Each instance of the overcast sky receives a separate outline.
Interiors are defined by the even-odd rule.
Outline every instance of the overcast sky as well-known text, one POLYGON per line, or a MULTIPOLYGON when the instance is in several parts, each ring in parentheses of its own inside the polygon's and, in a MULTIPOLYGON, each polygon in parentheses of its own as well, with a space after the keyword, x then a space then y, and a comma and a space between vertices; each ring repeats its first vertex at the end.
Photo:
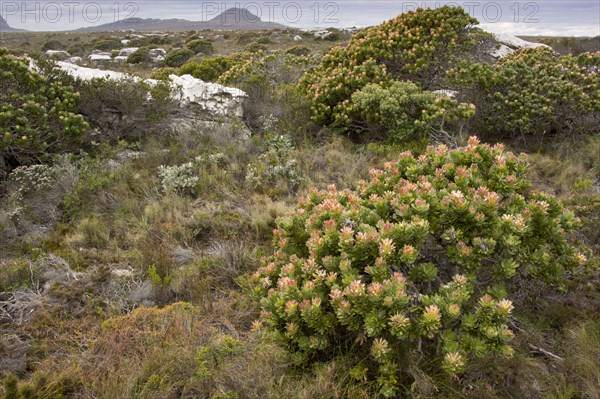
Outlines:
POLYGON ((66 0, 46 1, 0 0, 0 11, 11 27, 39 31, 71 30, 86 26, 103 24, 129 17, 154 18, 179 18, 198 21, 211 19, 228 8, 235 6, 248 9, 265 20, 270 20, 294 27, 341 27, 374 25, 403 12, 421 6, 434 7, 449 3, 462 6, 480 21, 480 26, 488 31, 521 35, 588 36, 600 36, 600 0, 564 1, 551 0, 529 1, 502 0, 492 1, 410 1, 388 0, 365 1, 353 0, 326 1, 312 0, 280 1, 238 1, 140 0, 134 1, 122 0, 66 0))

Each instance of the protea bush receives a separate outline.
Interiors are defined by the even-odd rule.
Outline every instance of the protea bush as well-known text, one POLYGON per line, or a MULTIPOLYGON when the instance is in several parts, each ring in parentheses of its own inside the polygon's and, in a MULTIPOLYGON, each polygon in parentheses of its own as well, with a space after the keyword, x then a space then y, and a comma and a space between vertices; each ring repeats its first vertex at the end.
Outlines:
POLYGON ((274 254, 262 260, 262 267, 254 274, 255 293, 262 306, 261 320, 288 348, 294 361, 300 365, 346 353, 361 359, 351 374, 359 380, 375 382, 381 394, 390 398, 412 382, 411 370, 417 369, 461 375, 472 358, 487 356, 513 356, 511 341, 514 334, 508 325, 513 309, 507 286, 513 279, 540 280, 563 290, 567 275, 587 268, 589 253, 571 242, 569 233, 577 226, 577 219, 555 199, 542 193, 530 192, 526 178, 527 158, 505 151, 503 145, 480 144, 477 138, 471 136, 466 147, 450 150, 445 146, 430 147, 417 158, 407 151, 381 169, 371 170, 369 180, 359 181, 355 189, 339 191, 333 185, 322 191, 312 190, 300 200, 294 214, 280 220, 274 233, 274 254))
POLYGON ((335 47, 323 58, 321 64, 305 75, 301 82, 307 97, 311 101, 315 122, 346 127, 353 119, 351 95, 371 83, 386 86, 394 80, 409 80, 421 84, 425 90, 438 85, 455 56, 463 54, 475 44, 473 33, 477 20, 469 16, 462 8, 445 6, 435 9, 422 9, 405 13, 380 25, 366 29, 354 35, 347 47, 335 47))
POLYGON ((548 48, 534 48, 516 51, 494 65, 478 64, 466 61, 449 71, 449 77, 462 86, 461 90, 467 95, 472 94, 472 99, 479 110, 480 130, 503 136, 563 134, 571 133, 596 133, 600 124, 600 74, 598 70, 600 63, 600 53, 584 53, 578 56, 560 56, 548 48))
POLYGON ((49 154, 72 151, 81 141, 81 135, 89 128, 83 117, 77 113, 78 93, 75 93, 72 87, 64 85, 59 81, 50 79, 35 71, 30 69, 28 60, 10 55, 6 50, 0 48, 0 172, 16 167, 38 162, 47 158, 49 154))

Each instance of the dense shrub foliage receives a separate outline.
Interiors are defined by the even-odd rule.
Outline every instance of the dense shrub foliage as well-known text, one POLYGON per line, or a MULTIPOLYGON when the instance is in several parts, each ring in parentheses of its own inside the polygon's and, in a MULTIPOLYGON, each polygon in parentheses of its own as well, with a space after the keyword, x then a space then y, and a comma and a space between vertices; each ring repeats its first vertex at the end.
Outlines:
POLYGON ((403 81, 396 81, 387 88, 377 84, 370 84, 352 95, 352 102, 357 113, 361 115, 362 124, 356 123, 353 128, 367 131, 370 138, 382 137, 391 142, 402 142, 440 135, 450 138, 450 134, 445 130, 450 126, 458 124, 462 127, 451 131, 461 131, 465 120, 475 115, 475 106, 471 104, 459 103, 455 100, 447 96, 421 90, 419 86, 411 82, 403 81))
POLYGON ((466 89, 470 87, 482 121, 482 128, 489 132, 507 136, 536 134, 585 132, 596 131, 600 125, 600 75, 597 68, 600 63, 600 53, 585 53, 575 57, 570 55, 560 56, 548 48, 522 49, 506 57, 495 65, 480 64, 467 62, 451 71, 449 75, 466 89))
POLYGON ((191 58, 194 56, 194 52, 186 48, 187 49, 180 49, 174 50, 167 55, 165 59, 165 64, 170 67, 180 67, 191 58))
POLYGON ((296 213, 279 221, 274 234, 275 251, 255 274, 256 294, 261 300, 263 321, 285 342, 298 365, 348 350, 365 359, 350 373, 359 380, 374 378, 384 396, 394 396, 411 382, 410 376, 415 367, 431 372, 442 369, 451 374, 461 374, 470 358, 493 353, 508 357, 514 353, 510 344, 513 334, 507 324, 514 306, 507 296, 505 285, 514 277, 541 280, 563 289, 566 275, 587 265, 586 255, 569 242, 569 233, 577 224, 576 218, 555 199, 545 194, 529 192, 526 180, 527 159, 505 151, 502 145, 482 145, 472 136, 467 147, 449 150, 444 146, 430 147, 419 158, 405 152, 395 161, 386 163, 384 169, 371 171, 369 181, 360 181, 355 190, 338 191, 333 186, 325 191, 312 190, 307 197, 300 200, 296 213))
POLYGON ((197 39, 198 40, 193 40, 186 43, 186 47, 190 50, 194 52, 194 54, 212 54, 215 50, 213 43, 207 40, 197 39))
POLYGON ((446 6, 436 9, 419 10, 402 14, 380 25, 363 30, 354 35, 347 47, 335 47, 322 60, 321 64, 305 75, 302 84, 313 105, 314 119, 319 123, 345 126, 353 120, 351 99, 351 95, 371 82, 387 86, 394 80, 411 80, 420 84, 426 89, 437 86, 444 75, 453 57, 463 53, 473 46, 474 42, 472 38, 473 26, 477 21, 460 8, 446 6))
POLYGON ((195 61, 190 61, 183 65, 179 70, 179 74, 189 74, 196 78, 201 79, 204 81, 215 81, 224 73, 239 62, 239 61, 231 57, 220 57, 206 58, 199 62, 195 61))
POLYGON ((63 85, 60 81, 51 80, 30 69, 27 60, 8 55, 5 50, 0 49, 0 171, 4 168, 3 163, 7 164, 8 169, 16 166, 29 164, 46 158, 47 154, 70 151, 81 141, 81 135, 89 128, 82 116, 77 113, 77 104, 79 100, 79 94, 74 92, 72 87, 63 85))
POLYGON ((127 63, 131 64, 135 64, 146 63, 153 61, 149 53, 150 50, 149 47, 140 47, 139 49, 132 53, 127 57, 127 63))

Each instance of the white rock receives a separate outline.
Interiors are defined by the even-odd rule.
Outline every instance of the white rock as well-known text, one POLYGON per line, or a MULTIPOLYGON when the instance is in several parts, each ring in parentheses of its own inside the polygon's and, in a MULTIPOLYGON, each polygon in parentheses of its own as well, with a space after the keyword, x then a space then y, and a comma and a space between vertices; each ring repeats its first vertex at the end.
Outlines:
POLYGON ((551 48, 543 43, 537 43, 529 42, 514 36, 507 34, 497 33, 493 33, 495 40, 500 43, 500 47, 491 52, 490 55, 497 59, 503 58, 510 54, 516 50, 521 49, 544 47, 551 48))
POLYGON ((118 55, 120 56, 116 56, 113 60, 115 62, 125 62, 128 58, 128 56, 122 55, 118 55))
POLYGON ((89 55, 88 59, 92 62, 97 63, 107 62, 111 62, 112 60, 112 58, 110 54, 105 54, 93 54, 89 55))
MULTIPOLYGON (((169 75, 170 82, 173 89, 172 98, 180 103, 180 107, 196 107, 213 117, 218 116, 234 116, 240 118, 244 115, 242 105, 247 96, 245 92, 236 88, 231 88, 218 84, 205 82, 190 75, 179 76, 175 75, 169 75)), ((89 80, 97 78, 103 79, 118 80, 130 79, 136 82, 142 81, 141 77, 114 71, 83 67, 69 63, 60 61, 56 64, 71 76, 84 80, 89 80)), ((157 81, 152 79, 145 79, 144 82, 153 87, 157 86, 157 81)))
POLYGON ((301 36, 297 35, 292 39, 295 41, 302 41, 303 39, 301 36))
POLYGON ((173 96, 183 105, 191 103, 198 104, 204 110, 216 115, 234 115, 237 117, 243 117, 243 112, 242 105, 243 101, 247 96, 245 92, 236 88, 232 88, 213 83, 208 83, 188 75, 179 76, 172 74, 169 77, 173 85, 181 89, 173 96))
POLYGON ((139 47, 130 47, 128 48, 122 48, 119 52, 119 56, 124 56, 126 57, 133 53, 139 49, 139 47))
POLYGON ((124 39, 120 41, 122 43, 120 44, 126 45, 130 43, 132 41, 128 39, 124 39))
POLYGON ((490 55, 497 59, 499 59, 503 58, 516 51, 503 44, 500 44, 498 48, 490 53, 490 55))
POLYGON ((45 53, 46 56, 54 58, 66 59, 70 57, 71 56, 67 51, 61 50, 47 50, 45 53))
MULTIPOLYGON (((118 72, 114 71, 83 67, 70 63, 58 61, 57 65, 71 76, 84 80, 91 80, 97 78, 103 79, 120 80, 130 78, 133 76, 118 72)), ((136 81, 135 77, 132 78, 136 81)), ((138 81, 141 78, 137 78, 138 81)))
POLYGON ((458 91, 442 89, 438 90, 435 90, 431 92, 438 95, 445 96, 451 98, 455 98, 459 93, 458 91))
POLYGON ((314 32, 314 37, 317 38, 324 39, 332 34, 333 33, 327 30, 320 30, 322 31, 318 31, 314 32))
POLYGON ((151 59, 153 63, 160 62, 165 60, 165 57, 161 55, 157 55, 159 56, 152 57, 151 59))
POLYGON ((153 57, 160 56, 161 56, 165 57, 167 54, 166 50, 162 48, 155 48, 149 50, 149 55, 153 57))
POLYGON ((66 61, 72 64, 79 64, 83 61, 81 57, 75 56, 73 57, 71 57, 66 61))

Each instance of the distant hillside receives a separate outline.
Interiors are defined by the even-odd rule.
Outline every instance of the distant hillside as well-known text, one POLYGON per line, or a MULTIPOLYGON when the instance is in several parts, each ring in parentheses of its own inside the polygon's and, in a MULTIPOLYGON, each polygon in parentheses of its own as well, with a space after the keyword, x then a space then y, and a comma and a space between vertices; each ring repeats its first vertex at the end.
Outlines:
POLYGON ((208 29, 215 30, 253 30, 282 29, 287 27, 283 25, 273 22, 262 21, 260 17, 256 16, 246 9, 235 8, 231 8, 212 19, 207 21, 193 21, 182 19, 155 19, 131 18, 111 23, 79 29, 81 31, 112 31, 125 30, 148 31, 179 31, 208 29))
POLYGON ((23 31, 25 30, 13 28, 9 26, 8 22, 0 15, 0 32, 18 32, 23 31))

